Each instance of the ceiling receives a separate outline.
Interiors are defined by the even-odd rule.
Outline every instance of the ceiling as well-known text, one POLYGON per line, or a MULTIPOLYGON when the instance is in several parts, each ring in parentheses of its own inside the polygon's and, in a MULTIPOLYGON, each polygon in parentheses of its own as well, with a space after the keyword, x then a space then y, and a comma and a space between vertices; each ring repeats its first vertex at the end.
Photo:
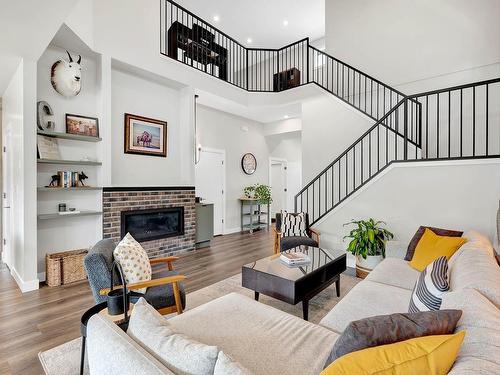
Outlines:
POLYGON ((76 0, 47 0, 42 2, 38 0, 25 0, 21 1, 2 1, 0 15, 0 96, 3 93, 21 60, 21 56, 34 62, 39 58, 62 23, 74 7, 76 0))
POLYGON ((255 0, 251 1, 233 0, 177 0, 177 2, 188 10, 232 37, 244 45, 250 47, 278 48, 303 38, 308 37, 313 41, 324 37, 325 31, 325 0, 255 0), (218 16, 220 21, 214 22, 214 16, 218 16), (247 43, 248 38, 253 39, 251 44, 247 43), (289 23, 287 27, 283 24, 285 20, 289 23))

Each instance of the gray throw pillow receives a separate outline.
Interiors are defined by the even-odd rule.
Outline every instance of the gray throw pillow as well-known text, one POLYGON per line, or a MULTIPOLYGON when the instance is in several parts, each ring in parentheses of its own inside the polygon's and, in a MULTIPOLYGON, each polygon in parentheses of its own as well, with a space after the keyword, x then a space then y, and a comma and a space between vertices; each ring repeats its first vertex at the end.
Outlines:
POLYGON ((452 334, 462 314, 462 310, 441 310, 435 311, 412 313, 399 313, 388 315, 375 316, 351 322, 344 331, 335 343, 331 353, 324 367, 326 367, 338 358, 348 353, 376 346, 390 344, 422 336, 435 335, 452 334))

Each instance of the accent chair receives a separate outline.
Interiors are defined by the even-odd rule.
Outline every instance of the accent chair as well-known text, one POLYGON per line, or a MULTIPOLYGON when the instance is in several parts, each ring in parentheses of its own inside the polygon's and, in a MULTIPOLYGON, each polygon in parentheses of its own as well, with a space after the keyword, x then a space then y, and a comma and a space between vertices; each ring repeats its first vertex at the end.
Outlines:
MULTIPOLYGON (((162 314, 176 313, 181 314, 185 306, 186 301, 184 288, 180 282, 186 277, 178 274, 174 269, 172 263, 179 258, 170 256, 166 257, 150 259, 150 263, 153 271, 153 280, 130 284, 127 284, 127 288, 133 291, 138 289, 147 288, 144 297, 147 301, 150 304, 162 314)), ((110 239, 102 239, 90 249, 84 260, 84 265, 92 292, 96 303, 100 303, 106 301, 110 289, 111 271, 113 263, 113 252, 115 248, 115 243, 110 239)), ((120 287, 116 276, 114 281, 115 287, 120 287)))
MULTIPOLYGON (((320 239, 320 233, 318 230, 314 229, 309 226, 309 217, 307 213, 304 214, 305 218, 305 222, 306 232, 307 236, 282 236, 283 225, 282 220, 282 214, 277 212, 275 227, 273 228, 274 232, 274 254, 294 248, 298 246, 303 245, 315 247, 319 247, 320 239)), ((288 213, 293 215, 297 215, 300 213, 288 213)))

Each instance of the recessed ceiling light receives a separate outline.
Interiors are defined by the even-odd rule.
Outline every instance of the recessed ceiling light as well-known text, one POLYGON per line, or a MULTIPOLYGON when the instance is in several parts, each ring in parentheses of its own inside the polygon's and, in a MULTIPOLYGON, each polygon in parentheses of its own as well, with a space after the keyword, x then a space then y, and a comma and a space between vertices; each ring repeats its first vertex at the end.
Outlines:
POLYGON ((250 44, 252 43, 252 39, 251 38, 247 38, 247 43, 250 44))
POLYGON ((284 115, 284 119, 288 119, 290 117, 288 115, 284 115))
POLYGON ((283 26, 288 26, 288 22, 289 24, 288 20, 284 19, 286 20, 283 20, 283 26))
POLYGON ((219 15, 214 15, 213 18, 214 22, 219 22, 220 18, 219 15))

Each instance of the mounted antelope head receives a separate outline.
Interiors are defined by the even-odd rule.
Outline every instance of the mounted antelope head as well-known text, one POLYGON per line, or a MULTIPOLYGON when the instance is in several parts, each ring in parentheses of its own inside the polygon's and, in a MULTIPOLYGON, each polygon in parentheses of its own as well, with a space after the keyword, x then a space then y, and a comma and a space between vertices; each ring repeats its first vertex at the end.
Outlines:
POLYGON ((51 82, 54 89, 60 94, 66 97, 72 97, 78 95, 81 89, 81 57, 79 54, 77 62, 75 62, 68 51, 66 51, 70 60, 68 61, 61 59, 54 63, 51 68, 51 82))

